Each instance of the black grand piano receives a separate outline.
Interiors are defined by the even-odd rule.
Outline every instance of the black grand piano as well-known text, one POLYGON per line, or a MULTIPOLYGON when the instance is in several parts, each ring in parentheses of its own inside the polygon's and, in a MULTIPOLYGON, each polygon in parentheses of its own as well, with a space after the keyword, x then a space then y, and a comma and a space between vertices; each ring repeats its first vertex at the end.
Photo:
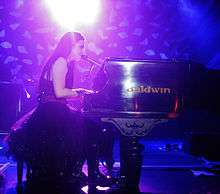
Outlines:
POLYGON ((170 119, 174 119, 178 117, 184 105, 184 95, 186 92, 191 64, 185 61, 169 60, 143 60, 131 59, 107 58, 97 76, 94 83, 94 89, 97 93, 85 95, 83 113, 86 118, 89 136, 89 154, 88 158, 89 176, 89 187, 94 189, 97 183, 95 181, 95 166, 97 159, 96 130, 108 127, 115 127, 120 133, 120 167, 121 187, 125 188, 129 191, 139 191, 139 183, 141 171, 143 146, 139 142, 140 138, 147 135, 157 125, 166 122, 170 119))

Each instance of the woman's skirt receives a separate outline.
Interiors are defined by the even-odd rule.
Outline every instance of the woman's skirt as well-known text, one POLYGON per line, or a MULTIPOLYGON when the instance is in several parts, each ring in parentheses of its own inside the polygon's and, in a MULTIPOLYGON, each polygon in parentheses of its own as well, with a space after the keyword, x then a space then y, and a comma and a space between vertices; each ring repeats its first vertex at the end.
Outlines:
POLYGON ((30 166, 34 175, 44 176, 48 177, 49 176, 56 178, 58 176, 71 175, 78 164, 78 167, 85 158, 85 146, 84 122, 80 112, 73 112, 64 104, 57 102, 40 103, 37 108, 30 115, 26 116, 27 118, 23 119, 24 121, 16 130, 12 131, 8 140, 9 147, 9 151, 15 159, 27 162, 30 166))

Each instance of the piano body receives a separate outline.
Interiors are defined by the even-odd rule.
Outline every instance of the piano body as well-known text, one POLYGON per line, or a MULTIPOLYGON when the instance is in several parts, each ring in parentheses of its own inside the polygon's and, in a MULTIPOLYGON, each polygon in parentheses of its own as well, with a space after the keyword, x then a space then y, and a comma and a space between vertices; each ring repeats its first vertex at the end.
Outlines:
POLYGON ((94 82, 94 90, 98 91, 97 93, 85 95, 84 102, 84 108, 83 113, 85 117, 88 128, 89 138, 89 157, 88 161, 89 169, 89 178, 90 188, 94 187, 95 183, 95 160, 97 160, 96 154, 95 137, 96 139, 95 131, 98 127, 100 129, 111 126, 120 131, 120 172, 122 187, 137 191, 141 172, 143 146, 139 142, 140 138, 147 135, 157 125, 166 122, 170 119, 176 119, 184 106, 184 95, 186 92, 190 69, 190 64, 184 61, 164 60, 141 60, 131 59, 107 58, 104 63, 94 82))

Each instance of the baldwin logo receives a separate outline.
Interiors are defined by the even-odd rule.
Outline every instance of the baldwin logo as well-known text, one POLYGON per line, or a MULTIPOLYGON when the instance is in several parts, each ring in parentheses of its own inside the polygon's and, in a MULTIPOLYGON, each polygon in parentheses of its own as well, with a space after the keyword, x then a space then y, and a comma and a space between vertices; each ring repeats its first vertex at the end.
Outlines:
POLYGON ((127 92, 141 93, 145 93, 152 94, 150 93, 159 94, 171 94, 171 90, 172 92, 171 88, 158 87, 154 87, 146 86, 148 87, 142 86, 137 86, 139 87, 134 87, 127 89, 127 92))

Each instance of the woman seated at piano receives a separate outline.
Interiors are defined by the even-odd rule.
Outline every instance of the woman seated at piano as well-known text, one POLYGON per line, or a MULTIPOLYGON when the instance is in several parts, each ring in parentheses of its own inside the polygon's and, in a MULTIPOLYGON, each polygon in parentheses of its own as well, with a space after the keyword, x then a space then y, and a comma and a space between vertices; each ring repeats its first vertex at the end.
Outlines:
POLYGON ((85 142, 84 127, 84 123, 80 111, 78 111, 68 105, 68 101, 72 99, 82 100, 83 93, 89 93, 93 91, 77 88, 73 89, 73 70, 75 65, 81 58, 84 52, 84 38, 79 32, 68 32, 61 38, 56 48, 44 66, 39 83, 39 104, 35 109, 27 114, 15 125, 15 129, 11 134, 9 138, 9 150, 14 157, 19 161, 24 161, 28 163, 31 169, 33 178, 51 177, 59 179, 63 177, 70 179, 74 178, 78 179, 82 178, 82 166, 85 159, 85 151, 84 146, 85 142))

